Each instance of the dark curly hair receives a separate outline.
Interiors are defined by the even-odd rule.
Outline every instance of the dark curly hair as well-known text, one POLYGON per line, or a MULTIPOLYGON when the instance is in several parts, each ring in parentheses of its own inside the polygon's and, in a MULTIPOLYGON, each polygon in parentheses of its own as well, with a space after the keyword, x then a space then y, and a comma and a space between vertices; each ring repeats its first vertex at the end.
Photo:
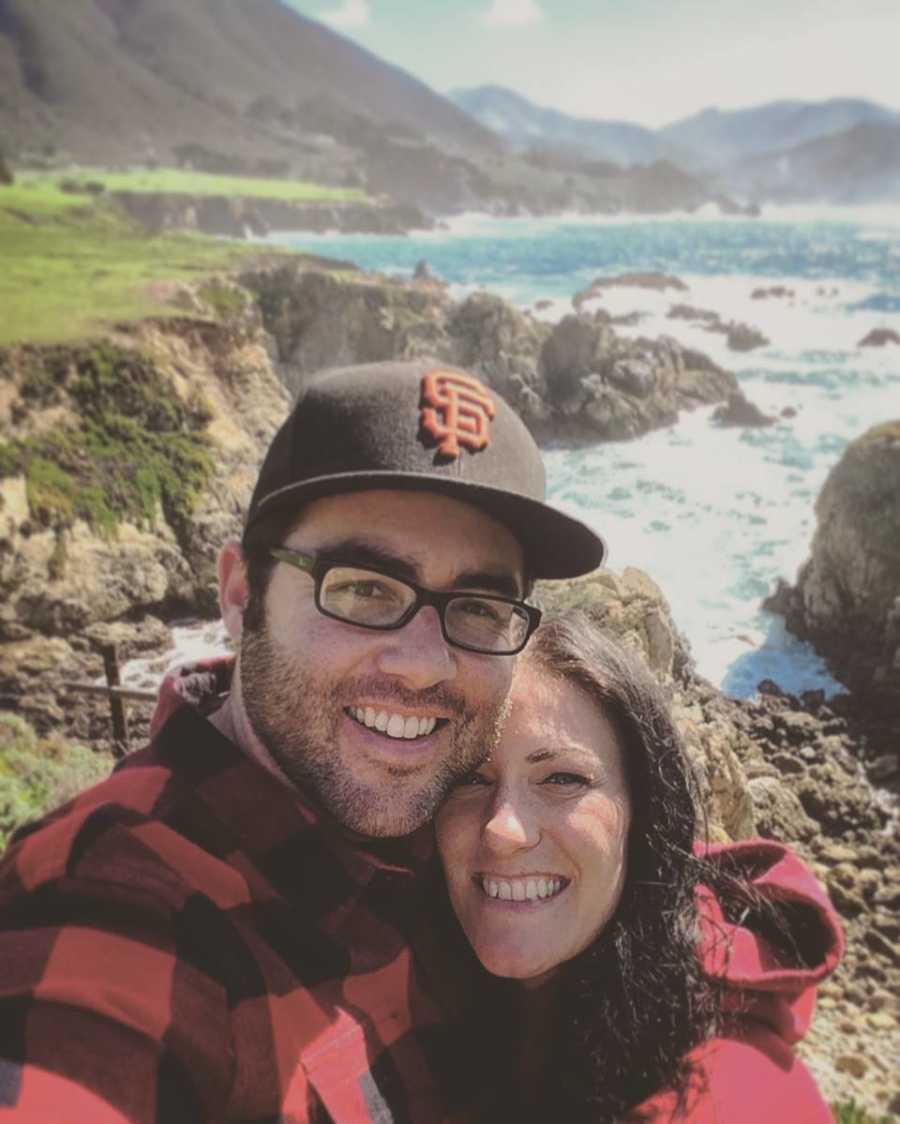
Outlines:
POLYGON ((418 945, 422 969, 459 1030, 468 1087, 479 1091, 474 1119, 558 1120, 567 1124, 612 1122, 659 1090, 672 1090, 685 1097, 689 1074, 685 1056, 717 1026, 718 992, 702 975, 697 951, 698 925, 694 890, 707 871, 691 850, 698 826, 692 776, 662 690, 644 665, 607 637, 584 611, 572 611, 545 619, 521 659, 584 691, 614 726, 622 747, 632 806, 625 887, 615 914, 588 948, 561 967, 555 978, 555 1004, 545 1017, 553 1021, 538 1063, 542 1072, 522 1075, 522 1055, 515 1044, 520 1038, 522 985, 490 976, 477 962, 451 910, 442 879, 435 875, 418 945))

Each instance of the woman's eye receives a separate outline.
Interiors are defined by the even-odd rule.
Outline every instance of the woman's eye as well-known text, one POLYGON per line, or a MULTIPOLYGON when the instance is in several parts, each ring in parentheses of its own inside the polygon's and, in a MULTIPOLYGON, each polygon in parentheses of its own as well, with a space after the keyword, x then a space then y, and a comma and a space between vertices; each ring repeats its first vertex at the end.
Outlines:
POLYGON ((557 771, 545 778, 543 783, 551 785, 562 786, 578 786, 583 787, 590 784, 590 779, 583 775, 571 772, 557 771))

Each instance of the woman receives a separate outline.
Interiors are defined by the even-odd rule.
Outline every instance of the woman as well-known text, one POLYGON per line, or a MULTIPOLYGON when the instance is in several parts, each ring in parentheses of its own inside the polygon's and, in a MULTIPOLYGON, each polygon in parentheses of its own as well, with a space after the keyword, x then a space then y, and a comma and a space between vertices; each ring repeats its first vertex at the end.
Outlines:
POLYGON ((475 1097, 472 1120, 655 1121, 816 1124, 832 1120, 812 1081, 790 1050, 811 1010, 811 988, 838 961, 841 933, 824 896, 794 857, 776 844, 759 842, 693 853, 696 824, 688 769, 661 693, 647 672, 607 639, 582 614, 570 614, 542 624, 516 670, 510 717, 495 756, 454 790, 435 821, 447 895, 459 924, 456 948, 424 942, 425 957, 468 1052, 466 1069, 475 1097))

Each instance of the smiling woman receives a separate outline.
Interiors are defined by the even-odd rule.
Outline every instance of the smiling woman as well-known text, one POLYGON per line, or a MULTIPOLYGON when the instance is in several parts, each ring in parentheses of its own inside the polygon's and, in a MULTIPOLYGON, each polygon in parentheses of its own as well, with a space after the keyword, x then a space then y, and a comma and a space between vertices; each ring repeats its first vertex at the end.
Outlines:
POLYGON ((835 966, 842 940, 826 898, 800 863, 781 846, 767 840, 716 847, 694 845, 697 826, 690 773, 663 695, 644 667, 604 637, 586 616, 576 613, 545 620, 517 665, 503 737, 489 760, 458 782, 435 819, 444 880, 436 879, 418 943, 419 963, 458 1029, 458 1081, 469 1090, 465 1119, 621 1123, 757 1124, 763 1118, 825 1124, 832 1119, 808 1074, 791 1050, 812 1010, 812 986, 835 966))

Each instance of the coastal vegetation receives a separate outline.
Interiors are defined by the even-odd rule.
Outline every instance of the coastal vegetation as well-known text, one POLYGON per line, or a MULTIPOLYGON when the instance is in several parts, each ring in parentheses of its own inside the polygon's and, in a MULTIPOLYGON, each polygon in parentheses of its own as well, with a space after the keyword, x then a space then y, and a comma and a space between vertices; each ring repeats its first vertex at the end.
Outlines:
POLYGON ((39 737, 31 725, 19 716, 11 713, 0 713, 0 851, 4 848, 13 831, 69 799, 88 786, 103 779, 110 771, 111 761, 108 756, 55 735, 39 737))
MULTIPOLYGON (((0 443, 0 478, 20 474, 25 476, 29 512, 37 525, 61 532, 81 518, 103 537, 114 536, 122 519, 152 529, 161 511, 172 528, 183 526, 213 472, 212 449, 203 431, 211 413, 199 394, 183 401, 168 378, 157 369, 152 359, 104 342, 78 349, 50 348, 29 355, 21 373, 20 396, 30 409, 58 408, 66 422, 39 433, 0 443)), ((0 354, 0 373, 11 375, 12 356, 0 354)))

